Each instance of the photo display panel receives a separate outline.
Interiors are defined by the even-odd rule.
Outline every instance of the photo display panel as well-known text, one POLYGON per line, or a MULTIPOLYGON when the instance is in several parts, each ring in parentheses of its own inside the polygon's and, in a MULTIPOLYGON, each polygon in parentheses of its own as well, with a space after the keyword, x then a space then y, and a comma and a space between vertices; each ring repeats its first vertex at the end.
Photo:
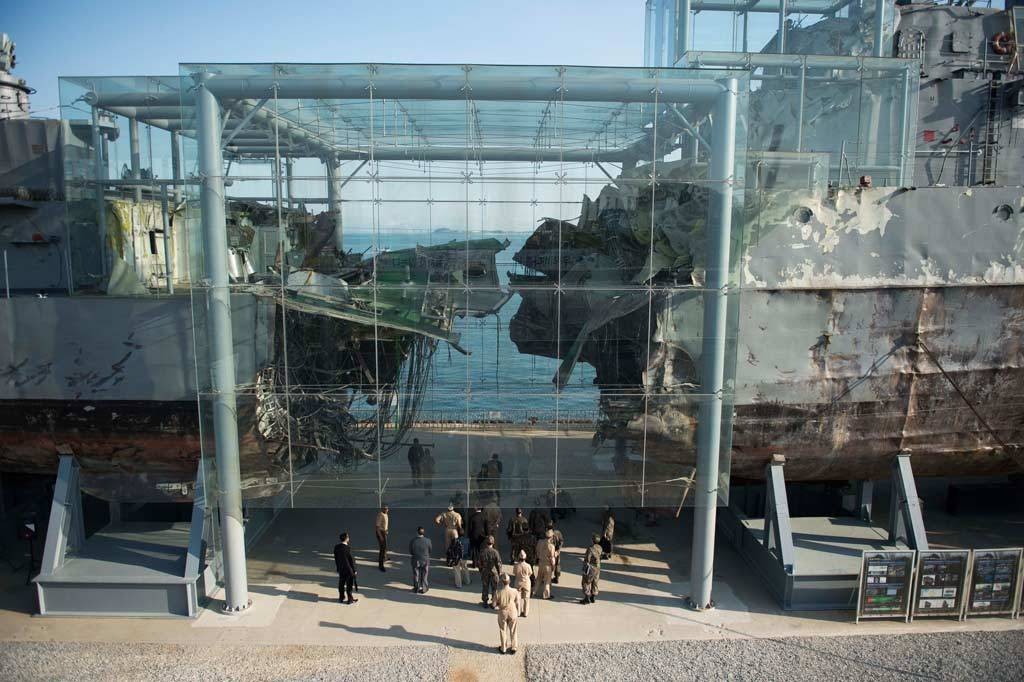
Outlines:
POLYGON ((970 554, 969 550, 945 550, 941 551, 919 551, 917 567, 917 579, 912 612, 914 617, 947 616, 959 616, 962 612, 964 588, 966 581, 970 554))
POLYGON ((857 615, 857 620, 868 618, 908 618, 915 558, 915 551, 894 550, 896 551, 866 551, 862 553, 862 560, 857 615))
POLYGON ((1005 548, 1003 549, 977 549, 973 551, 973 558, 967 614, 978 615, 1013 614, 1016 609, 1022 548, 1005 548))

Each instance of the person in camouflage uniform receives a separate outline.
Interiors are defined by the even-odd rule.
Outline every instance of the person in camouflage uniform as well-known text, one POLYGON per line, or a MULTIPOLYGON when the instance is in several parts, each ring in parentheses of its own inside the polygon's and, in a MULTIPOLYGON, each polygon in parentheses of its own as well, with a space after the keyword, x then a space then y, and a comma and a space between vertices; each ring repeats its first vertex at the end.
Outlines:
POLYGON ((561 573, 561 551, 564 545, 564 537, 561 531, 556 526, 554 519, 548 525, 548 529, 552 532, 551 540, 556 551, 555 556, 555 562, 554 573, 552 581, 553 584, 558 584, 561 573))
POLYGON ((482 590, 481 605, 485 608, 490 608, 490 598, 497 591, 499 577, 502 571, 502 563, 500 555, 494 546, 494 536, 487 536, 485 548, 481 550, 477 561, 477 566, 480 572, 482 590))
POLYGON ((615 530, 615 520, 613 511, 606 505, 604 511, 602 522, 602 536, 601 534, 602 559, 610 559, 613 551, 613 547, 615 530))
POLYGON ((583 598, 578 602, 582 604, 594 603, 599 590, 599 583, 602 549, 600 542, 602 538, 595 534, 592 538, 592 546, 587 549, 583 561, 583 571, 582 584, 583 598))
POLYGON ((528 519, 525 517, 521 508, 517 508, 514 516, 511 518, 507 527, 507 533, 511 546, 511 560, 514 561, 521 551, 527 553, 527 560, 531 565, 535 562, 529 560, 533 553, 530 545, 534 544, 533 537, 530 531, 528 519))

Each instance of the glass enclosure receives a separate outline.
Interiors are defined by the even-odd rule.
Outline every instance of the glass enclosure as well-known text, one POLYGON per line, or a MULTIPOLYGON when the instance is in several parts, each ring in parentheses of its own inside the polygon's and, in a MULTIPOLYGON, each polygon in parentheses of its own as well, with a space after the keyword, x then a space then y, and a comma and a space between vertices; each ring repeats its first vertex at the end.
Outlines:
POLYGON ((649 66, 692 65, 689 51, 883 57, 892 55, 896 13, 893 0, 647 0, 645 62, 649 66))
MULTIPOLYGON (((133 379, 132 391, 155 403, 192 450, 151 460, 168 469, 216 452, 212 409, 230 388, 249 521, 284 506, 436 506, 449 499, 523 504, 662 506, 677 504, 695 462, 699 412, 719 400, 731 408, 740 313, 741 263, 757 272, 761 256, 751 252, 777 225, 785 205, 815 206, 845 186, 900 184, 913 150, 917 72, 898 59, 694 53, 696 69, 368 65, 183 65, 178 77, 61 79, 62 100, 72 133, 64 142, 70 267, 76 294, 147 300, 146 313, 131 324, 159 333, 150 319, 179 321, 160 340, 189 357, 187 383, 133 379), (704 311, 719 298, 726 300, 725 381, 711 395, 702 389, 708 343, 704 311), (230 387, 213 385, 213 314, 229 291, 234 380, 230 387), (221 242, 224 254, 213 253, 200 189, 210 175, 223 181, 221 242), (709 286, 708 250, 723 226, 729 238, 729 266, 720 285, 709 286), (740 92, 731 142, 715 109, 731 78, 740 92), (198 138, 214 128, 218 158, 213 173, 200 169, 198 138), (199 126, 195 99, 199 84, 217 99, 213 120, 199 126), (227 267, 221 284, 210 264, 227 267)), ((719 492, 727 499, 732 410, 723 411, 719 492)), ((150 343, 147 367, 166 362, 150 343)))
POLYGON ((170 93, 177 99, 178 85, 177 78, 148 76, 60 78, 61 117, 66 121, 63 148, 68 233, 67 266, 71 274, 72 292, 142 295, 173 291, 174 282, 187 283, 187 254, 173 249, 170 233, 182 196, 180 187, 170 181, 178 176, 174 148, 177 138, 178 104, 161 108, 144 106, 149 98, 170 93), (100 109, 91 105, 100 99, 108 103, 100 109), (164 209, 163 187, 168 193, 164 209))
MULTIPOLYGON (((713 179, 706 159, 683 158, 689 118, 705 118, 731 77, 746 81, 736 72, 556 67, 352 65, 181 65, 184 175, 199 177, 194 85, 199 78, 219 102, 236 375, 234 386, 246 513, 279 507, 436 507, 445 503, 572 507, 677 505, 695 461, 697 412, 707 400, 731 403, 739 293, 735 265, 744 236, 741 213, 746 146, 743 127, 710 167, 733 168, 729 180, 713 179), (707 297, 725 297, 728 320, 725 383, 713 396, 701 392, 703 306, 707 297), (706 289, 708 221, 726 225, 733 255, 723 289, 706 289), (713 207, 724 197, 729 209, 724 223, 713 207)), ((212 383, 207 349, 212 295, 197 183, 186 189, 188 242, 204 458, 213 458, 213 403, 221 396, 212 383)), ((730 410, 724 410, 719 493, 728 498, 730 410)))

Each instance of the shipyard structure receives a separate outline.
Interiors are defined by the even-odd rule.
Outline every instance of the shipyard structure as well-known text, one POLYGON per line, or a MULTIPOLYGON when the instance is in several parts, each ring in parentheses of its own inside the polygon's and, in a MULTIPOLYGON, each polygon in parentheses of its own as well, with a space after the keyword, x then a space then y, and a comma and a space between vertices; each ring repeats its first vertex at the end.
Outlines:
POLYGON ((796 562, 786 511, 786 483, 826 482, 854 497, 852 525, 872 529, 872 482, 892 480, 889 546, 928 549, 914 477, 1021 476, 1024 292, 1024 85, 1016 36, 1024 29, 1024 9, 866 0, 715 1, 648 0, 644 67, 350 64, 182 64, 174 75, 60 78, 61 118, 28 118, 29 86, 14 75, 14 43, 0 40, 0 239, 4 275, 0 314, 0 464, 8 506, 36 503, 46 546, 37 583, 42 613, 195 613, 204 596, 223 585, 227 610, 246 609, 245 547, 289 508, 430 507, 405 460, 414 439, 431 451, 433 494, 460 507, 490 501, 505 507, 694 509, 690 601, 698 609, 711 605, 715 528, 732 538, 788 608, 848 605, 857 567, 837 569, 829 580, 796 562), (141 567, 110 549, 118 531, 169 549, 172 568, 141 567), (148 505, 179 505, 182 522, 159 532, 121 518, 148 505), (107 531, 86 532, 82 498, 109 503, 107 531), (732 505, 736 486, 767 491, 764 517, 732 505), (496 452, 505 465, 499 498, 483 466, 496 452), (108 589, 126 594, 111 606, 108 589))

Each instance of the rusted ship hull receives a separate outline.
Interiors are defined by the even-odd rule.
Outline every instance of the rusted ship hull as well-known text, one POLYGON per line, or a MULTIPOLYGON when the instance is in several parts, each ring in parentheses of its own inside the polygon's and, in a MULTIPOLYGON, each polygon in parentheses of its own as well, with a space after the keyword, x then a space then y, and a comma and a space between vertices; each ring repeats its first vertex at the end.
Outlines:
MULTIPOLYGON (((924 476, 1013 474, 1024 472, 1024 344, 1024 288, 1021 284, 1021 188, 974 188, 958 196, 938 189, 910 191, 881 188, 839 194, 827 199, 799 193, 768 193, 758 199, 758 233, 745 235, 737 262, 737 286, 731 293, 726 402, 732 414, 728 437, 731 477, 760 479, 772 454, 785 455, 787 480, 829 480, 886 478, 895 453, 911 451, 915 473, 924 476)), ((647 452, 647 462, 669 474, 694 463, 703 311, 700 287, 654 286, 651 309, 630 310, 626 298, 648 295, 629 287, 603 298, 565 288, 562 305, 581 312, 557 327, 555 296, 535 278, 518 291, 525 301, 509 329, 520 351, 563 359, 590 363, 596 368, 604 421, 597 432, 600 439, 624 439, 633 450, 647 452), (612 300, 630 311, 604 322, 612 300)), ((583 229, 563 222, 560 232, 565 250, 572 250, 576 232, 583 229)), ((516 260, 532 263, 529 243, 516 260)), ((577 275, 581 266, 570 263, 568 271, 577 275)), ((535 248, 549 247, 539 238, 535 248)))

